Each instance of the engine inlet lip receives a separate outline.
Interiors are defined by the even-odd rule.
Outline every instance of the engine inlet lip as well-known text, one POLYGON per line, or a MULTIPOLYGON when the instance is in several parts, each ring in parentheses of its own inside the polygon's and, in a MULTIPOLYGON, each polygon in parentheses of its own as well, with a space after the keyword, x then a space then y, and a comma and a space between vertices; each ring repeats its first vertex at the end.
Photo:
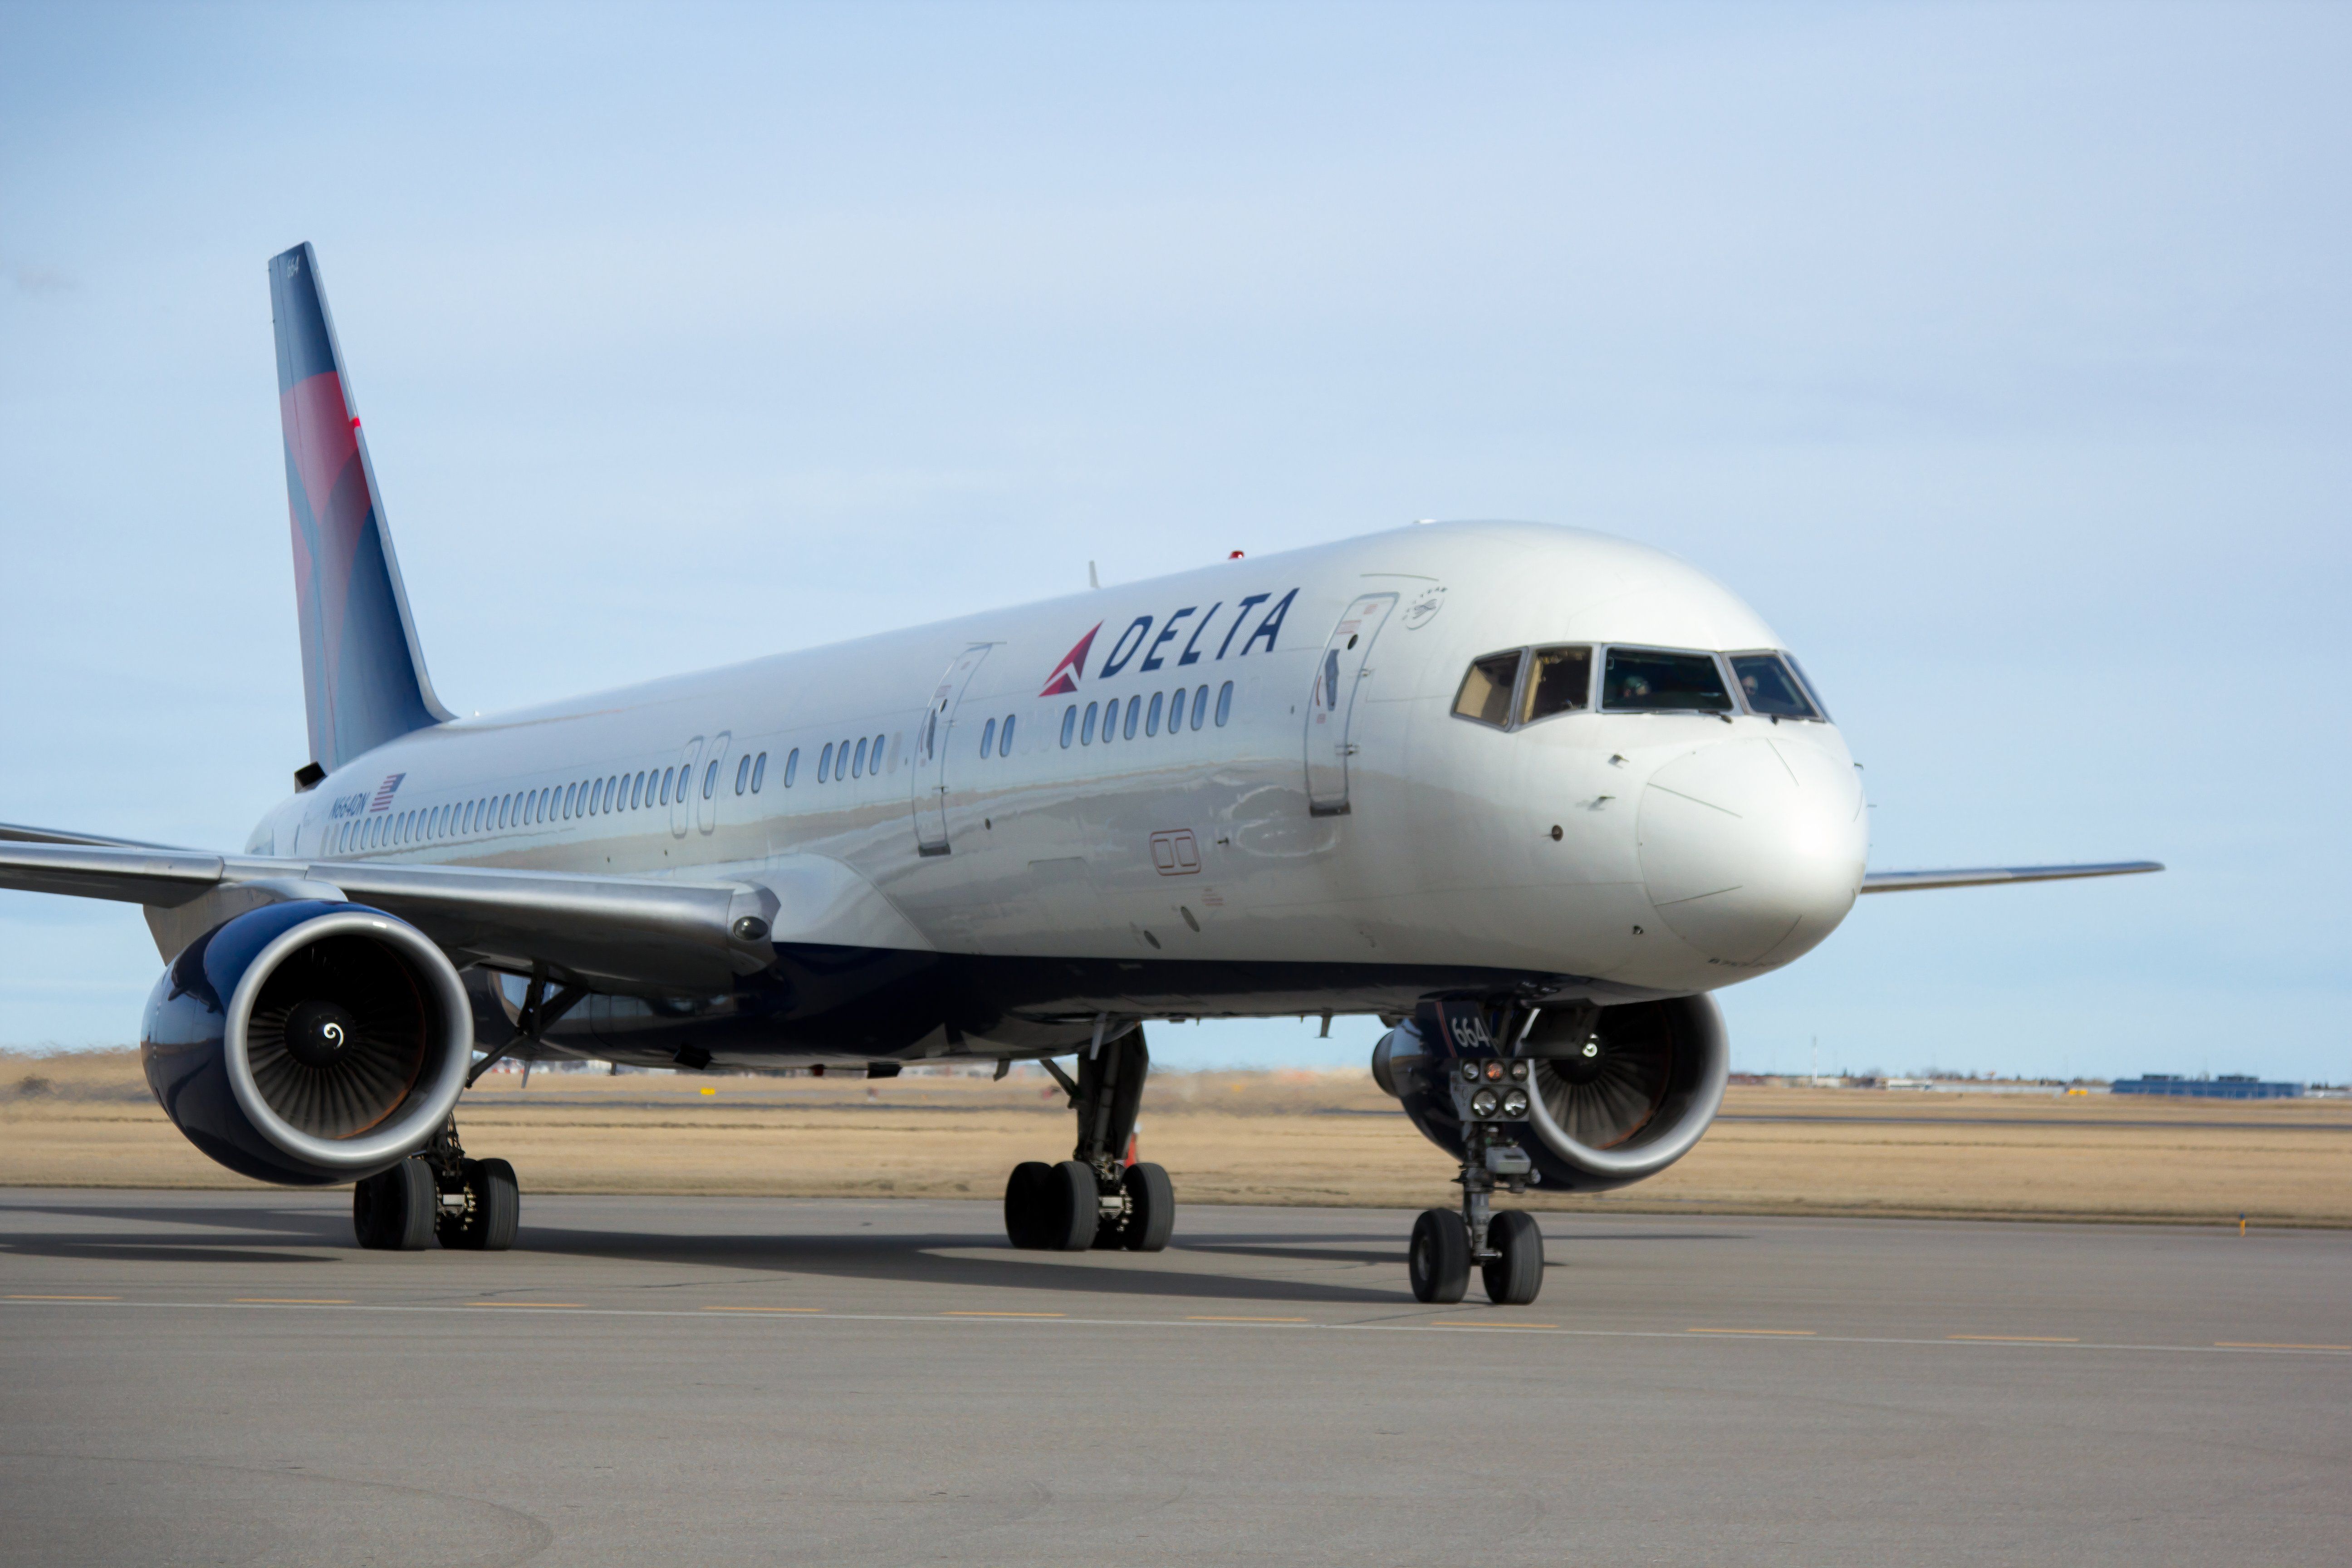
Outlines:
POLYGON ((1703 994, 1694 998, 1703 1009, 1691 1021, 1695 1030, 1692 1044, 1700 1051, 1696 1080, 1689 1087, 1675 1126, 1663 1134, 1643 1141, 1637 1132, 1631 1147, 1605 1150, 1590 1147, 1573 1139, 1551 1114, 1542 1093, 1530 1091, 1528 1118, 1539 1139, 1554 1154, 1587 1173, 1607 1179, 1626 1180, 1652 1174, 1673 1163, 1696 1143, 1718 1111, 1728 1079, 1728 1052, 1720 1016, 1711 1000, 1703 994))
POLYGON ((223 1057, 233 1094, 248 1121, 268 1141, 290 1156, 330 1170, 368 1173, 415 1150, 450 1115, 465 1086, 473 1032, 472 1010, 454 967, 435 945, 412 927, 375 910, 352 905, 318 916, 289 928, 268 943, 247 966, 226 1008, 223 1057), (405 1106, 368 1133, 348 1139, 324 1139, 296 1130, 270 1107, 255 1081, 247 1052, 247 1029, 255 1005, 268 977, 293 952, 322 939, 341 934, 363 935, 387 944, 409 959, 422 979, 429 1014, 438 1013, 433 1037, 451 1045, 430 1081, 413 1090, 405 1106))

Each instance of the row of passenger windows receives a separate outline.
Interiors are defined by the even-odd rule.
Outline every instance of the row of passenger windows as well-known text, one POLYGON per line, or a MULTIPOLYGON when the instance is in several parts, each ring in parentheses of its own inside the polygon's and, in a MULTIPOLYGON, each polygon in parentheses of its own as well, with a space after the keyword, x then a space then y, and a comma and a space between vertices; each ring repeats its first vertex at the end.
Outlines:
MULTIPOLYGON (((1825 720, 1792 657, 1769 650, 1724 655, 1613 647, 1605 649, 1598 700, 1603 711, 1728 713, 1740 710, 1772 718, 1825 720)), ((1592 705, 1595 649, 1588 645, 1511 650, 1474 659, 1457 693, 1453 711, 1457 716, 1501 728, 1520 727, 1558 714, 1585 710, 1592 705)))
MULTIPOLYGON (((1109 701, 1107 706, 1090 701, 1082 711, 1075 703, 1067 706, 1060 727, 1059 743, 1062 748, 1104 742, 1159 734, 1164 719, 1168 733, 1173 735, 1184 727, 1189 705, 1191 728, 1196 731, 1207 725, 1210 710, 1210 688, 1203 684, 1189 693, 1183 689, 1109 701)), ((1224 727, 1230 717, 1234 689, 1233 681, 1225 681, 1216 695, 1214 724, 1224 727)))
MULTIPOLYGON (((696 787, 691 769, 670 766, 433 807, 364 816, 341 825, 327 853, 342 854, 436 841, 686 802, 696 787)), ((1163 722, 1171 735, 1183 726, 1189 706, 1192 729, 1204 728, 1210 710, 1210 688, 1205 684, 1188 693, 1184 689, 1111 701, 1067 708, 1061 726, 1060 745, 1093 744, 1099 734, 1101 741, 1159 734, 1163 722)), ((824 744, 815 764, 816 783, 835 782, 884 773, 890 737, 879 734, 824 744)), ((984 721, 979 755, 1011 756, 1019 716, 1010 714, 984 721)), ((733 793, 757 795, 762 791, 770 754, 764 751, 738 757, 733 793)), ((698 794, 707 801, 716 794, 722 763, 715 758, 704 765, 698 794)), ((1223 727, 1230 717, 1234 684, 1228 680, 1215 697, 1214 723, 1223 727)), ((787 789, 795 784, 802 751, 793 747, 782 761, 782 784, 787 789)))
MULTIPOLYGON (((438 806, 367 816, 345 822, 337 831, 330 853, 353 852, 467 837, 562 820, 672 805, 688 799, 694 783, 689 771, 673 766, 571 783, 438 806)), ((740 794, 747 766, 755 781, 764 773, 766 754, 745 758, 737 773, 740 794)), ((715 794, 719 764, 714 760, 706 770, 700 791, 706 799, 715 794)))

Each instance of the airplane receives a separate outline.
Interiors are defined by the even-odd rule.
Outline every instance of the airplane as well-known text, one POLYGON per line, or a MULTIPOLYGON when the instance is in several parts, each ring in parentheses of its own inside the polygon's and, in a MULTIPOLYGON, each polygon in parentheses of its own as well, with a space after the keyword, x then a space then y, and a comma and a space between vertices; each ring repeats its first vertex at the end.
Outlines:
POLYGON ((597 1060, 696 1072, 800 1069, 892 1077, 909 1063, 1039 1061, 1066 1089, 1078 1135, 1070 1159, 1020 1163, 1003 1195, 1007 1239, 1025 1249, 1164 1248, 1176 1216, 1170 1173, 1125 1158, 1148 1070, 1147 1022, 1378 1014, 1374 1078, 1459 1168, 1462 1204, 1419 1215, 1407 1258, 1418 1300, 1460 1301, 1474 1267, 1496 1303, 1532 1301, 1544 1278, 1539 1226, 1495 1195, 1610 1190, 1656 1173, 1693 1148, 1722 1102, 1729 1049, 1714 990, 1780 969, 1823 942, 1864 893, 2159 871, 2155 862, 1869 872, 1864 791, 1823 696, 1769 626, 1726 588, 1666 553, 1591 531, 1527 522, 1430 522, 1080 594, 486 717, 458 718, 435 694, 311 245, 268 262, 310 756, 235 855, 27 826, 0 826, 0 887, 141 904, 164 964, 142 1018, 142 1070, 165 1115, 205 1154, 240 1174, 294 1186, 351 1183, 360 1247, 506 1249, 517 1235, 520 1186, 509 1162, 467 1154, 456 1130, 464 1091, 504 1058, 597 1060))

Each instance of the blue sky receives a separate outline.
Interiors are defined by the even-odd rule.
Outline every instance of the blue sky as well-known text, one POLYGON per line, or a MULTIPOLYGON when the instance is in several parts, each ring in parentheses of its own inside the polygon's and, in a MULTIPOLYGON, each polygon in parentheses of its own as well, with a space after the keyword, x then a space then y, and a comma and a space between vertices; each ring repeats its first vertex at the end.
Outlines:
MULTIPOLYGON (((1790 970, 1723 994, 1741 1068, 1853 1067, 2351 1077, 2345 621, 2352 400, 2352 12, 2326 6, 958 6, 6 8, 0 38, 0 818, 232 847, 305 757, 264 259, 299 239, 317 242, 436 682, 461 710, 497 708, 1073 589, 1095 559, 1109 582, 1440 516, 1530 516, 1623 531, 1699 563, 1755 604, 1817 676, 1866 770, 1881 867, 2158 857, 2163 878, 1866 900, 1829 945, 1790 970)), ((0 1045, 125 1043, 158 963, 134 910, 0 894, 0 1045)), ((1196 1062, 1360 1061, 1376 1028, 1341 1020, 1328 1044, 1290 1023, 1163 1030, 1163 1058, 1196 1062)))

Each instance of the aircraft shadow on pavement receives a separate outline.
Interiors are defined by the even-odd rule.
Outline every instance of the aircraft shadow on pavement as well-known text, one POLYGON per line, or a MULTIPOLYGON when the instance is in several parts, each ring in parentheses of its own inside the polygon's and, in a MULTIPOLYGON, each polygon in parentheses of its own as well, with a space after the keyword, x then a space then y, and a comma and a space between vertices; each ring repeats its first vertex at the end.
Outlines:
MULTIPOLYGON (((1013 1250, 998 1231, 886 1231, 872 1235, 638 1233, 526 1225, 516 1250, 543 1256, 756 1271, 993 1292, 1013 1290, 1094 1298, 1153 1297, 1207 1301, 1343 1305, 1396 1304, 1402 1298, 1405 1237, 1379 1232, 1333 1232, 1311 1237, 1257 1232, 1210 1232, 1191 1242, 1180 1233, 1168 1253, 1146 1256, 1108 1250, 1066 1254, 1013 1250), (1266 1277, 1229 1270, 1232 1264, 1334 1266, 1351 1275, 1370 1268, 1397 1272, 1380 1281, 1266 1277)), ((0 1252, 92 1261, 256 1265, 332 1262, 331 1253, 355 1252, 347 1218, 333 1210, 244 1205, 20 1205, 10 1212, 109 1221, 106 1230, 22 1233, 0 1237, 0 1252), (154 1226, 152 1240, 122 1227, 154 1226)), ((1567 1264, 1570 1249, 1599 1242, 1645 1244, 1748 1239, 1732 1231, 1628 1232, 1603 1228, 1548 1235, 1554 1267, 1567 1264)))

